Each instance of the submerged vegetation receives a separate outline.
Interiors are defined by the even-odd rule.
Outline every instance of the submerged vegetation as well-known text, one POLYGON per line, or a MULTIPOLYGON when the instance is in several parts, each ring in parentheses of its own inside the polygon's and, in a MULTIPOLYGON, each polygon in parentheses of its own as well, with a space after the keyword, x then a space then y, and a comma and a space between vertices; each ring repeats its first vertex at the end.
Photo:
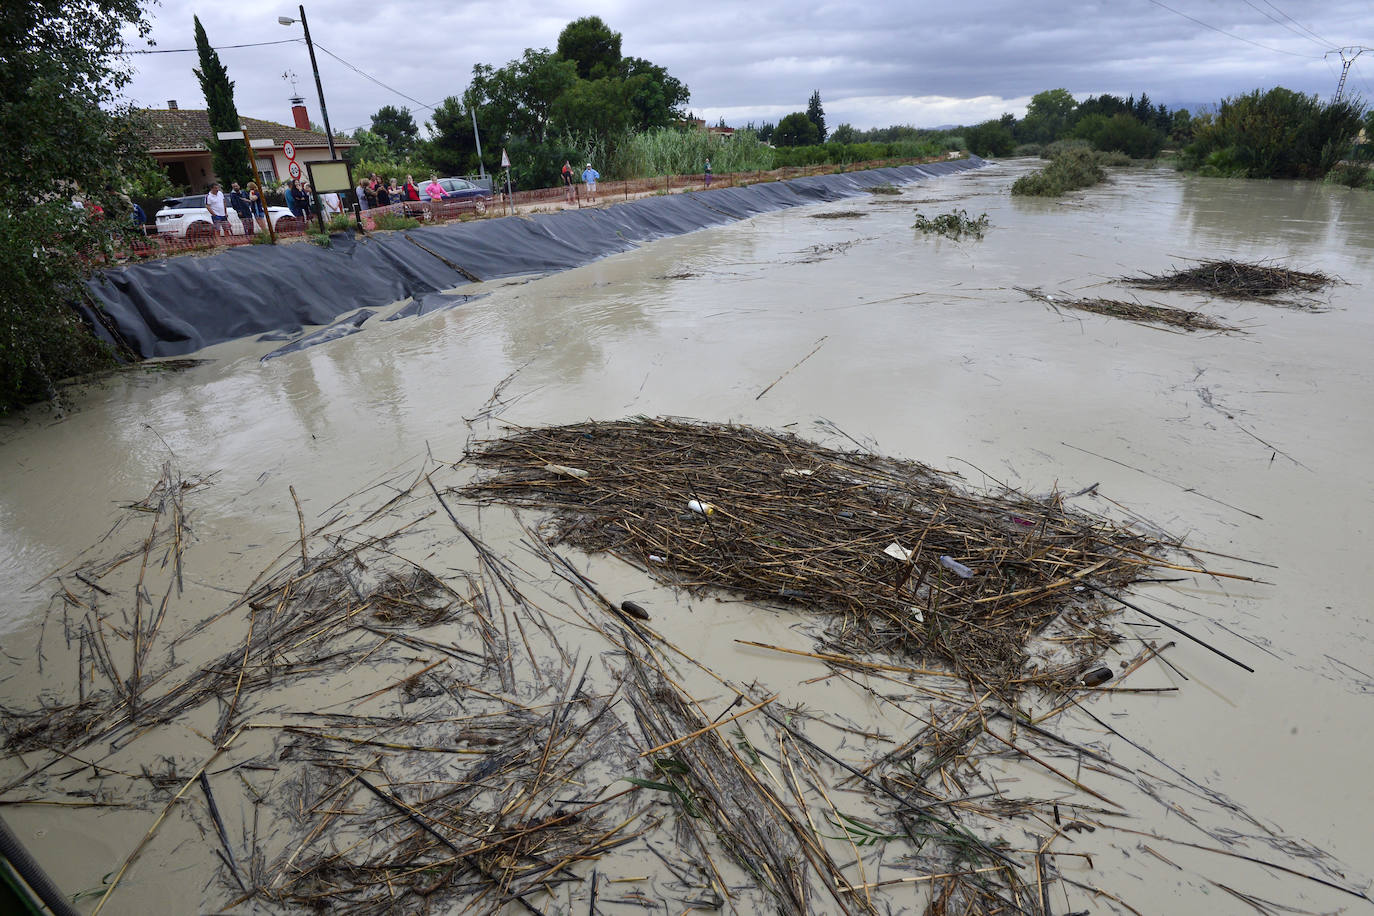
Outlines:
POLYGON ((971 217, 964 209, 957 209, 952 211, 929 218, 918 211, 912 228, 927 234, 936 234, 957 240, 967 236, 981 241, 989 224, 989 217, 985 212, 976 218, 971 217))
POLYGON ((1225 177, 1314 179, 1323 177, 1348 153, 1362 126, 1363 104, 1348 99, 1337 102, 1322 102, 1317 98, 1280 87, 1264 92, 1258 90, 1222 101, 1217 114, 1200 119, 1195 127, 1193 142, 1182 150, 1182 167, 1202 174, 1225 177))
POLYGON ((1089 187, 1102 181, 1106 175, 1097 153, 1085 147, 1071 146, 1053 153, 1048 166, 1016 179, 1011 188, 1012 195, 1029 196, 1057 197, 1071 191, 1089 187))

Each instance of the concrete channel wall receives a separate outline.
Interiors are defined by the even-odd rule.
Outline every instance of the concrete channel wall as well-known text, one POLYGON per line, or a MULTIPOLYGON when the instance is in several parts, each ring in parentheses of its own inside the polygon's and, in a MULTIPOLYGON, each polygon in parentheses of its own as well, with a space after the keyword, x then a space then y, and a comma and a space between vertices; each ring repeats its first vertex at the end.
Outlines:
POLYGON ((984 166, 984 160, 973 158, 810 177, 700 192, 648 197, 603 207, 427 227, 357 238, 348 233, 334 234, 329 249, 312 244, 243 247, 204 257, 180 257, 106 270, 89 281, 89 288, 100 314, 92 315, 99 333, 144 358, 184 355, 217 343, 266 332, 289 335, 308 325, 324 325, 357 308, 380 306, 477 281, 573 268, 648 242, 799 205, 841 200, 880 185, 902 185, 984 166))

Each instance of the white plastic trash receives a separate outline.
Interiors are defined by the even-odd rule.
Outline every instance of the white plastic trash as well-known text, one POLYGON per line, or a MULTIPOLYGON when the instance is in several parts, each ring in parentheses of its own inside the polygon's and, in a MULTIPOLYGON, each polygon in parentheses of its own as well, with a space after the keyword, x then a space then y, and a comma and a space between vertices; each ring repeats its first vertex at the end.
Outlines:
POLYGON ((589 477, 589 472, 582 469, 552 463, 544 465, 543 470, 554 473, 562 474, 573 477, 577 479, 585 479, 589 477))
POLYGON ((693 499, 687 502, 687 509, 708 516, 712 514, 716 511, 716 507, 712 504, 693 499))
POLYGON ((973 570, 961 563, 955 560, 950 555, 942 555, 938 558, 941 565, 953 572, 961 578, 966 579, 972 578, 975 574, 973 570))

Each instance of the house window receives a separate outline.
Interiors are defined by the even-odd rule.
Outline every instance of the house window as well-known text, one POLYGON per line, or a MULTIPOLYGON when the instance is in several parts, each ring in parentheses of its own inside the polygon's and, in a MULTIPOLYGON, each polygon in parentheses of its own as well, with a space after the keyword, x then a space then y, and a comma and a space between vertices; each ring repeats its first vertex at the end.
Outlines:
POLYGON ((257 161, 257 166, 259 173, 261 186, 266 187, 274 186, 276 183, 275 167, 273 158, 259 158, 257 161))

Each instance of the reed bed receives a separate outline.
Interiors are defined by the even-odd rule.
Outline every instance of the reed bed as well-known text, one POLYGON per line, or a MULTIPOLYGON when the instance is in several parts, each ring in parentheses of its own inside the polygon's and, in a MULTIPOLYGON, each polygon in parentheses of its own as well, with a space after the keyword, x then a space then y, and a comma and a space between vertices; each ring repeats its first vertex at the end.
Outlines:
MULTIPOLYGON (((697 592, 711 588, 834 618, 825 643, 832 649, 855 655, 889 654, 911 662, 935 662, 1008 697, 1026 681, 1027 645, 1053 620, 1070 608, 1094 615, 1099 605, 1084 589, 1118 590, 1140 577, 1172 545, 1066 507, 1058 495, 1041 499, 1014 492, 976 496, 952 476, 918 463, 826 448, 794 436, 746 427, 669 419, 640 419, 523 430, 476 446, 470 461, 496 471, 466 487, 465 495, 551 510, 550 537, 587 551, 611 553, 675 587, 697 592)), ((1046 685, 1063 679, 1063 673, 1045 671, 1028 679, 1046 685)))
POLYGON ((1203 293, 1221 298, 1248 300, 1269 300, 1284 296, 1319 292, 1335 282, 1334 278, 1319 272, 1302 272, 1270 263, 1250 263, 1232 260, 1207 260, 1187 269, 1179 269, 1163 274, 1120 278, 1121 282, 1140 288, 1203 293))
POLYGON ((1018 291, 1049 306, 1057 312, 1061 309, 1069 309, 1121 319, 1148 326, 1161 326, 1190 331, 1205 330, 1209 331, 1234 332, 1239 330, 1202 313, 1183 309, 1100 298, 1077 298, 1047 295, 1041 291, 1016 287, 1018 291))

